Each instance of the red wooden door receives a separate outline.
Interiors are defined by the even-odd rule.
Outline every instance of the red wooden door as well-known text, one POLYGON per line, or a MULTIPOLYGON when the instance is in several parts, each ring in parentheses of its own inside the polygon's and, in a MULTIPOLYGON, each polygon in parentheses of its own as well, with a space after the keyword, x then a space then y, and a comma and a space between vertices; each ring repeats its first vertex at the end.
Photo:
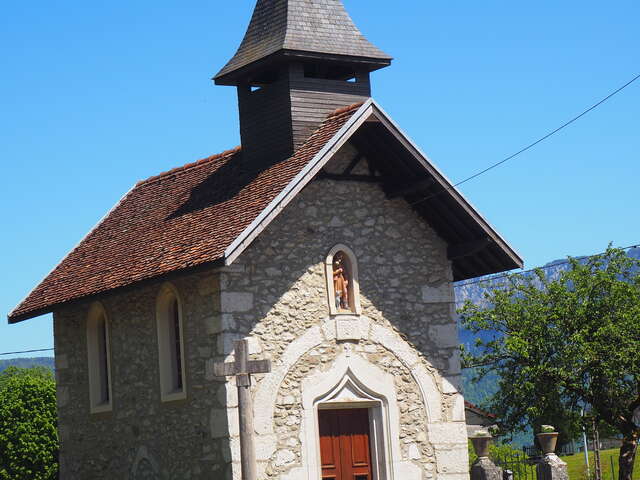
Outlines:
POLYGON ((368 409, 342 409, 338 410, 319 410, 320 444, 321 448, 322 480, 372 480, 369 434, 369 414, 368 409))

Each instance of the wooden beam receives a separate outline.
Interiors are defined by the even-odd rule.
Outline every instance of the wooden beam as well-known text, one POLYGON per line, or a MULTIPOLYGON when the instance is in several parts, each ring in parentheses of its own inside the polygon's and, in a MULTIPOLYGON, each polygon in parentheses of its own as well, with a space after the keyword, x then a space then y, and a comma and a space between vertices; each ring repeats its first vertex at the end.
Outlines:
POLYGON ((352 142, 357 149, 362 151, 366 157, 374 160, 379 159, 383 159, 377 169, 382 171, 382 166, 393 167, 387 169, 386 174, 401 178, 407 176, 414 177, 420 170, 410 168, 405 161, 401 158, 403 153, 397 149, 393 148, 391 144, 385 141, 388 137, 384 130, 380 130, 377 125, 367 127, 358 132, 358 135, 352 138, 352 142))
MULTIPOLYGON (((449 241, 452 246, 475 243, 473 239, 486 238, 482 236, 482 232, 475 232, 468 229, 468 224, 463 220, 458 217, 459 211, 454 210, 447 203, 447 199, 442 195, 432 197, 429 201, 416 205, 419 211, 432 213, 436 211, 440 213, 441 217, 445 223, 441 227, 446 226, 453 229, 458 233, 457 240, 449 241)), ((460 265, 465 262, 464 269, 474 274, 470 277, 478 276, 487 272, 497 272, 503 270, 503 263, 498 262, 497 266, 485 261, 478 253, 482 253, 484 257, 492 249, 488 248, 484 248, 473 254, 452 259, 455 264, 460 265)))
POLYGON ((368 170, 371 176, 376 176, 376 168, 371 158, 372 157, 367 156, 366 159, 368 170))
POLYGON ((505 254, 510 260, 509 268, 521 267, 523 263, 521 258, 517 254, 506 242, 482 217, 466 200, 455 188, 451 188, 451 184, 428 160, 406 136, 383 113, 376 109, 374 104, 374 114, 380 120, 380 124, 374 124, 369 124, 367 128, 372 128, 373 125, 377 128, 384 126, 386 131, 393 135, 396 139, 424 169, 436 179, 437 184, 448 191, 448 195, 457 203, 460 209, 464 210, 474 223, 484 230, 484 233, 492 238, 495 243, 505 254))
POLYGON ((448 249, 448 256, 449 260, 456 260, 462 258, 471 256, 479 252, 484 249, 492 243, 491 238, 487 237, 460 244, 451 246, 448 249))
POLYGON ((383 181, 383 178, 378 176, 363 175, 353 174, 336 174, 321 172, 318 176, 318 178, 340 181, 351 181, 371 183, 379 183, 383 181))
POLYGON ((387 192, 387 196, 389 199, 421 193, 435 183, 434 177, 429 177, 423 180, 407 185, 405 185, 391 189, 387 192))
POLYGON ((358 154, 352 160, 347 167, 343 172, 343 176, 345 174, 350 174, 358 163, 362 160, 363 157, 362 154, 358 154))

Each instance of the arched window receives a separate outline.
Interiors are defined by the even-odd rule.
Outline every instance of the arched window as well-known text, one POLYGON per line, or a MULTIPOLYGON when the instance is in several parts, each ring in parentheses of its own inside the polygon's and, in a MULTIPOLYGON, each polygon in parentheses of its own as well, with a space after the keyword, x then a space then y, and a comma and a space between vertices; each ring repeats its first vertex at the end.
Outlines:
POLYGON ((160 384, 162 401, 172 401, 186 398, 186 387, 183 334, 182 309, 177 292, 173 286, 167 284, 162 288, 157 301, 157 326, 159 357, 160 384))
POLYGON ((325 271, 327 283, 327 288, 330 312, 332 315, 347 314, 360 314, 361 310, 359 294, 358 273, 357 261, 353 251, 344 245, 335 245, 326 257, 325 266, 325 271))
POLYGON ((95 303, 90 309, 87 321, 87 342, 90 403, 91 413, 98 413, 112 410, 111 374, 110 365, 110 342, 109 323, 103 306, 99 303, 95 303))

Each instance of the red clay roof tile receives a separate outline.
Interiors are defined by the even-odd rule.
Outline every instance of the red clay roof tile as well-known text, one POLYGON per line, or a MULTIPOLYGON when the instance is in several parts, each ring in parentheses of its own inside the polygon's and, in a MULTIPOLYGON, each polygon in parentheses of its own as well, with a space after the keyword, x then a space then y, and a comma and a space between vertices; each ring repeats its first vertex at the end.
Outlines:
POLYGON ((9 322, 16 322, 48 312, 62 304, 179 270, 216 261, 223 257, 225 250, 311 160, 350 118, 361 104, 355 104, 334 112, 292 157, 261 170, 252 170, 244 164, 240 147, 183 166, 139 182, 116 206, 46 278, 9 315, 9 322))
POLYGON ((486 411, 482 409, 474 404, 470 402, 465 400, 464 402, 465 404, 465 408, 481 416, 492 419, 496 419, 498 417, 494 414, 486 411))

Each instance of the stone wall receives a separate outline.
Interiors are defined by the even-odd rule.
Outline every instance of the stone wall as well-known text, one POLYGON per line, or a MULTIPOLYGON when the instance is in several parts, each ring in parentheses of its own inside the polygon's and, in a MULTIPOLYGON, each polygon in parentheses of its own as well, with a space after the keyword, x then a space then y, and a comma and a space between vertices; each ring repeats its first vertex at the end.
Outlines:
POLYGON ((187 387, 187 400, 165 403, 160 402, 155 303, 163 283, 149 285, 123 293, 106 295, 101 300, 110 323, 111 345, 111 372, 113 408, 110 413, 90 414, 88 383, 86 339, 86 319, 91 304, 82 304, 56 312, 54 317, 62 480, 109 479, 169 479, 224 478, 223 470, 230 459, 228 443, 213 434, 211 412, 226 406, 225 387, 221 380, 213 378, 207 367, 216 354, 219 318, 212 314, 219 310, 219 292, 218 277, 212 273, 199 273, 172 280, 180 296, 182 305, 187 387))
MULTIPOLYGON (((256 376, 255 387, 258 455, 261 479, 300 478, 305 469, 301 404, 301 379, 317 371, 329 370, 333 361, 349 343, 355 354, 395 375, 399 410, 402 459, 393 461, 410 462, 420 470, 420 478, 468 478, 463 399, 457 392, 460 370, 457 333, 453 315, 453 297, 450 266, 446 256, 447 246, 422 219, 413 212, 403 199, 388 200, 377 184, 316 180, 309 184, 236 261, 221 273, 221 322, 224 332, 223 353, 231 353, 234 339, 249 336, 253 353, 258 357, 271 359, 274 366, 272 374, 256 376), (327 321, 329 313, 324 266, 326 254, 335 244, 345 244, 355 252, 358 261, 362 316, 371 329, 360 338, 342 341, 317 329, 327 321)), ((348 147, 339 153, 331 168, 338 170, 353 154, 348 147)), ((234 478, 239 478, 239 454, 234 450, 234 478)), ((237 423, 237 409, 229 408, 229 423, 237 423)))
MULTIPOLYGON (((328 371, 338 356, 351 348, 350 343, 339 343, 326 341, 307 353, 293 366, 279 390, 278 399, 275 410, 274 423, 278 439, 275 454, 265 466, 265 478, 278 479, 295 464, 301 463, 303 446, 298 427, 302 424, 301 400, 302 396, 301 388, 305 377, 316 374, 317 370, 328 371)), ((402 439, 401 445, 403 458, 412 460, 420 464, 426 474, 425 478, 432 478, 435 465, 434 451, 432 445, 428 443, 426 428, 427 424, 427 417, 420 393, 420 389, 410 371, 398 360, 396 356, 381 345, 368 341, 362 341, 352 348, 355 353, 393 376, 397 393, 400 412, 400 435, 402 439)))
MULTIPOLYGON (((254 376, 257 457, 259 462, 259 480, 306 480, 313 456, 310 407, 304 405, 310 379, 322 379, 351 361, 370 365, 374 376, 386 378, 390 405, 393 459, 392 471, 402 480, 468 479, 468 469, 463 400, 456 392, 460 373, 450 268, 446 255, 447 246, 402 199, 388 200, 377 184, 320 180, 311 182, 233 264, 220 269, 180 276, 172 280, 182 302, 188 400, 166 403, 160 401, 155 305, 161 281, 100 298, 110 322, 113 412, 91 415, 89 409, 85 320, 91 304, 77 304, 54 313, 60 425, 62 479, 110 478, 199 479, 239 479, 239 453, 237 396, 233 378, 228 381, 213 376, 214 362, 232 358, 233 341, 248 335, 253 358, 271 358, 274 367, 270 374, 254 376), (335 244, 345 244, 354 251, 358 262, 362 316, 335 318, 329 315, 324 264, 327 253, 335 244)), ((347 145, 328 167, 340 171, 355 153, 347 145)))

